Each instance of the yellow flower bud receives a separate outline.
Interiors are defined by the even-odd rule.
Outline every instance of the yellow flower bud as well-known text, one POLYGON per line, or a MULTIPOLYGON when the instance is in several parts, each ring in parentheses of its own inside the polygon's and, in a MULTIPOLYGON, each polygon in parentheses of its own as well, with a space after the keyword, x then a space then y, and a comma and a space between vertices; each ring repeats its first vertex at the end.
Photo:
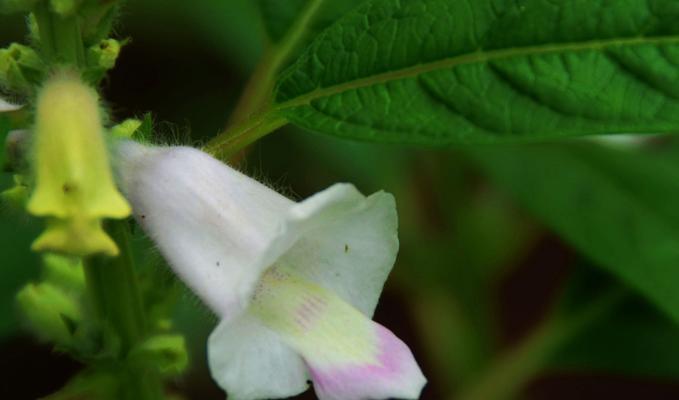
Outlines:
POLYGON ((114 183, 105 142, 97 93, 73 75, 62 73, 50 78, 40 92, 37 100, 35 134, 33 154, 36 184, 27 207, 32 215, 48 217, 46 231, 33 243, 33 249, 39 251, 47 250, 80 256, 101 253, 113 256, 118 254, 117 245, 103 232, 101 218, 123 218, 130 215, 130 206, 117 189, 114 183))

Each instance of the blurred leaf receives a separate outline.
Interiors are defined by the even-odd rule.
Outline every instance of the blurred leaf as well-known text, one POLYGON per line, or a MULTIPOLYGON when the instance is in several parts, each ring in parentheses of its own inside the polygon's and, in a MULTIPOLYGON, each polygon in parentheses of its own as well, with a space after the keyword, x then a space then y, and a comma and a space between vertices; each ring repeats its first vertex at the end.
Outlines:
MULTIPOLYGON (((590 372, 603 372, 671 378, 675 378, 679 373, 679 327, 659 311, 637 297, 629 296, 614 311, 591 323, 580 333, 571 339, 552 356, 549 368, 558 370, 590 372)), ((561 311, 567 313, 573 308, 580 307, 615 284, 609 276, 584 264, 576 268, 573 278, 567 288, 561 311)))
POLYGON ((552 368, 563 370, 594 371, 620 373, 633 375, 652 376, 674 379, 679 375, 679 327, 674 323, 647 305, 631 303, 591 325, 588 329, 559 351, 552 360, 552 368))
POLYGON ((675 289, 679 278, 679 217, 670 205, 679 203, 679 181, 677 177, 678 163, 665 160, 654 160, 652 156, 616 150, 589 144, 575 144, 563 146, 525 146, 521 148, 497 148, 469 149, 468 153, 491 178, 510 192, 532 213, 597 264, 621 278, 649 298, 674 318, 679 320, 679 292, 675 289))
POLYGON ((473 1, 427 0, 415 1, 375 0, 355 9, 322 33, 292 66, 281 75, 272 112, 282 114, 293 123, 310 130, 356 139, 416 144, 487 143, 520 141, 587 134, 633 132, 669 132, 679 130, 679 15, 679 4, 674 0, 643 0, 615 1, 567 0, 554 3, 542 0, 485 0, 473 1))

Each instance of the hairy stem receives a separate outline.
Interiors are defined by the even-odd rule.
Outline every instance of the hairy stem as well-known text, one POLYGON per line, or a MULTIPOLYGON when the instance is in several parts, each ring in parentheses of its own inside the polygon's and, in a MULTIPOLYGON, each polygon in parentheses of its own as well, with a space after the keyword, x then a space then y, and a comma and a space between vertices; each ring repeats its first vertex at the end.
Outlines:
POLYGON ((505 400, 514 398, 527 383, 538 374, 549 358, 562 346, 592 323, 615 307, 626 297, 627 291, 621 288, 615 288, 606 293, 577 312, 565 317, 548 319, 521 343, 503 355, 473 384, 459 396, 454 398, 461 400, 505 400))
POLYGON ((268 47, 250 79, 231 117, 226 131, 217 135, 204 149, 219 158, 225 159, 231 157, 251 143, 285 125, 287 121, 282 117, 271 112, 275 83, 279 72, 289 60, 306 35, 324 0, 313 0, 308 5, 281 41, 268 47))
POLYGON ((288 121, 283 117, 276 114, 259 114, 231 128, 224 133, 211 140, 202 150, 220 159, 227 159, 233 156, 250 144, 285 125, 288 121))
POLYGON ((116 242, 121 252, 120 256, 113 258, 102 256, 91 257, 85 261, 85 269, 88 292, 101 325, 104 331, 113 335, 106 338, 110 341, 109 346, 118 348, 118 360, 126 371, 121 371, 120 392, 119 396, 123 400, 158 400, 163 398, 160 380, 154 371, 140 370, 125 362, 127 355, 147 338, 149 334, 143 305, 128 239, 128 226, 126 221, 114 221, 107 223, 107 231, 116 242))

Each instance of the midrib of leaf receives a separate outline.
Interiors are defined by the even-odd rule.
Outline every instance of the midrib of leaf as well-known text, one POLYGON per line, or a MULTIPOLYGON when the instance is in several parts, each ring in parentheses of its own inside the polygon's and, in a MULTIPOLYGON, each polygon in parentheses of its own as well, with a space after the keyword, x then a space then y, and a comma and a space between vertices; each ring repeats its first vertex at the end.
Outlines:
POLYGON ((641 45, 646 44, 650 45, 679 44, 679 35, 672 36, 644 37, 638 37, 626 39, 617 39, 543 45, 538 46, 518 47, 464 54, 432 62, 420 64, 414 66, 377 74, 370 76, 315 90, 275 105, 270 111, 279 112, 287 109, 310 104, 313 100, 340 94, 344 92, 403 79, 414 78, 426 73, 447 69, 463 65, 494 61, 519 57, 563 53, 567 52, 571 53, 595 50, 604 50, 608 48, 641 45))

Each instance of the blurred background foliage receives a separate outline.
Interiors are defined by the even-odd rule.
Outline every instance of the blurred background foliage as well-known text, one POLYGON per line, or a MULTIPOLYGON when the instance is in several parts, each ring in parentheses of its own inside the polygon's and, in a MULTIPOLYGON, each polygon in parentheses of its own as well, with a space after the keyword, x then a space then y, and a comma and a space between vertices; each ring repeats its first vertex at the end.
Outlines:
MULTIPOLYGON (((395 194, 399 206, 401 253, 376 317, 412 346, 430 381, 423 399, 484 399, 498 391, 511 399, 662 399, 679 397, 679 330, 675 322, 679 316, 679 237, 679 147, 672 138, 656 138, 641 147, 605 145, 590 139, 519 147, 460 148, 443 151, 358 143, 307 133, 288 127, 250 148, 238 167, 294 198, 303 198, 337 181, 353 181, 364 194, 384 189, 395 194)), ((152 112, 158 141, 200 145, 222 129, 267 41, 252 0, 209 1, 139 0, 128 3, 116 31, 118 37, 131 39, 102 89, 115 121, 152 112)), ((0 230, 3 266, 0 270, 0 367, 3 374, 0 398, 34 399, 59 389, 81 366, 28 337, 16 313, 14 297, 18 289, 39 274, 39 258, 28 249, 39 228, 37 222, 4 205, 0 230)), ((157 255, 148 262, 150 273, 164 275, 167 286, 175 292, 177 329, 187 335, 193 367, 185 377, 176 381, 172 390, 188 399, 220 399, 224 394, 211 382, 205 363, 205 340, 215 322, 212 316, 164 270, 157 255)), ((23 16, 0 17, 0 46, 25 39, 23 16)), ((138 233, 134 243, 139 255, 153 246, 138 233)), ((10 187, 11 175, 3 174, 0 187, 10 187)))

